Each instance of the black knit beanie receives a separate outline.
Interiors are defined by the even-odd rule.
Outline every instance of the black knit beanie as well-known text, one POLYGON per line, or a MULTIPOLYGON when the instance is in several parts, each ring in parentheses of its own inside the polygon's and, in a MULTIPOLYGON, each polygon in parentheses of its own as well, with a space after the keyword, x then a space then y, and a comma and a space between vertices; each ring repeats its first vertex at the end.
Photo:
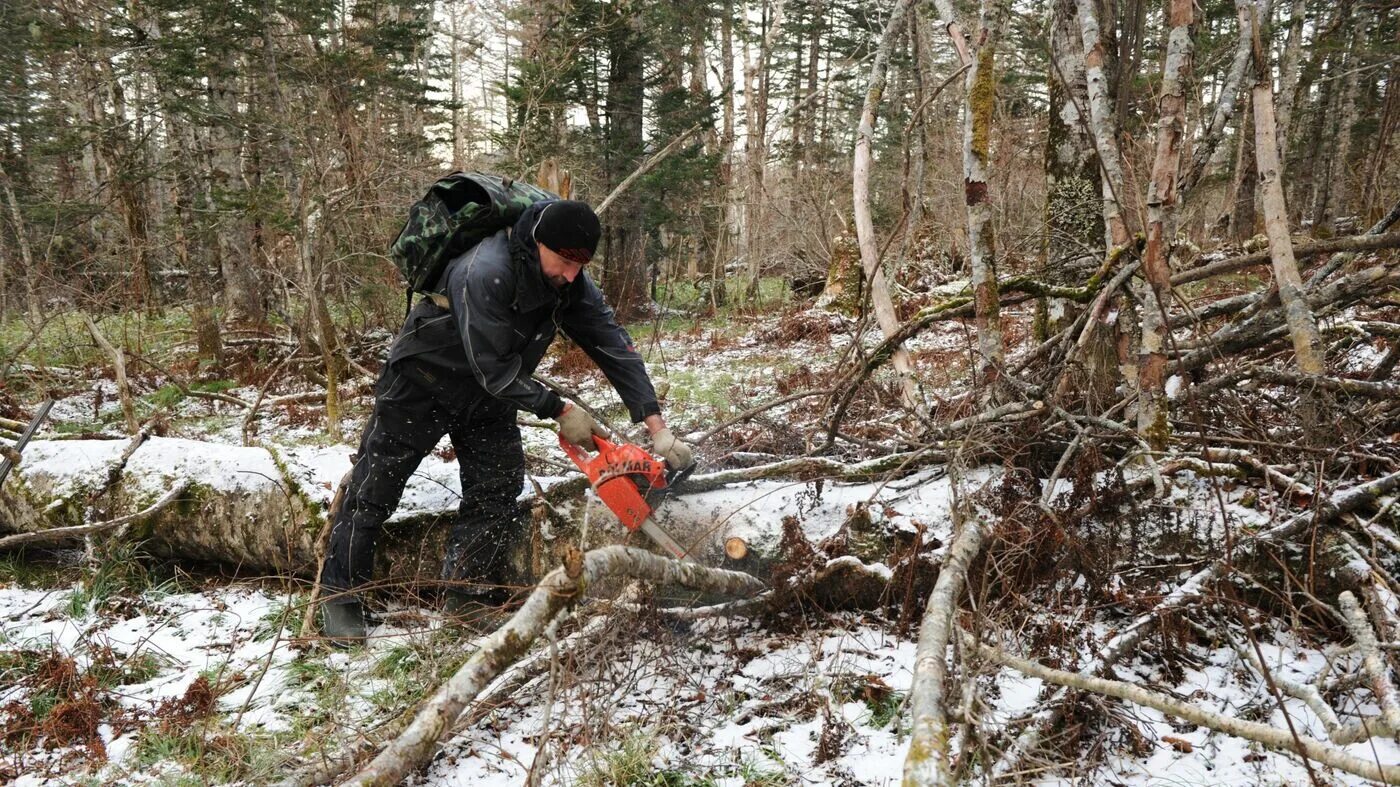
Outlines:
POLYGON ((560 200, 547 203, 537 218, 533 233, 534 240, 570 261, 580 264, 589 263, 596 249, 601 233, 601 227, 598 217, 586 202, 571 200, 560 200))

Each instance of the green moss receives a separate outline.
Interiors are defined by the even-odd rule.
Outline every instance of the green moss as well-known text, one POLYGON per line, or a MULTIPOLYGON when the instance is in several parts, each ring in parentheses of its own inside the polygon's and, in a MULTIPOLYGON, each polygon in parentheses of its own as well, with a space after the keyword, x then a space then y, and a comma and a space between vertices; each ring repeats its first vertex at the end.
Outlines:
POLYGON ((996 86, 994 72, 995 46, 990 42, 979 50, 977 57, 977 75, 969 99, 969 107, 972 123, 972 153, 984 166, 988 159, 996 86))
MULTIPOLYGON (((303 527, 313 538, 318 537, 325 524, 329 509, 321 503, 309 497, 300 482, 295 479, 285 460, 274 446, 263 446, 270 454, 276 467, 278 468, 284 490, 301 503, 301 510, 306 514, 301 517, 303 527)), ((292 506, 291 516, 298 517, 297 507, 292 506)))
POLYGON ((1165 401, 1160 401, 1152 423, 1143 435, 1149 446, 1155 450, 1160 451, 1165 449, 1171 438, 1171 428, 1168 416, 1169 404, 1165 401))

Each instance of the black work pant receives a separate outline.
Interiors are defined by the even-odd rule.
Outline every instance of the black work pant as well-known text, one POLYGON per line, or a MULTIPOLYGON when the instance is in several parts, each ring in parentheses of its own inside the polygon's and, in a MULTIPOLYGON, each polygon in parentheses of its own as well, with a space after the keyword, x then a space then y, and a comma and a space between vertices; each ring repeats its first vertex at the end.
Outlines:
POLYGON ((462 491, 459 516, 451 531, 442 573, 445 580, 478 582, 487 585, 505 583, 509 546, 521 536, 523 518, 517 500, 524 483, 524 454, 514 408, 492 399, 454 413, 392 364, 387 364, 376 387, 376 401, 361 441, 359 452, 342 505, 333 524, 320 582, 327 597, 348 602, 352 598, 346 593, 371 581, 375 550, 383 524, 396 509, 408 479, 446 433, 456 452, 462 491))

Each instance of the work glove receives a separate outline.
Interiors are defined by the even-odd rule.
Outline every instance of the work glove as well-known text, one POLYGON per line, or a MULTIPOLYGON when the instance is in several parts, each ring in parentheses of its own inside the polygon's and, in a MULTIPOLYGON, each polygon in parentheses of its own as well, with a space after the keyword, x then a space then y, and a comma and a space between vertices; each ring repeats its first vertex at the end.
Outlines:
POLYGON ((694 461, 691 448, 684 442, 675 436, 669 428, 663 428, 652 435, 654 453, 660 455, 675 471, 690 467, 694 461))
POLYGON ((589 451, 595 450, 596 446, 592 439, 593 435, 603 436, 607 434, 585 410, 570 403, 566 403, 564 408, 555 418, 559 425, 559 434, 568 442, 589 451))

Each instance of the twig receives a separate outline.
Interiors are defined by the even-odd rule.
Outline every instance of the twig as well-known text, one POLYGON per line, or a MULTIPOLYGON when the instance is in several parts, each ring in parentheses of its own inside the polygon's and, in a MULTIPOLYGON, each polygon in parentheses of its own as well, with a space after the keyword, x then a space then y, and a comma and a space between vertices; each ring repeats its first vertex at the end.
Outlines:
POLYGON ((735 416, 708 430, 691 441, 694 444, 704 443, 716 434, 766 411, 791 402, 806 398, 829 395, 833 393, 833 389, 819 389, 799 392, 757 405, 735 416))
POLYGON ((191 482, 187 480, 179 482, 149 507, 138 512, 103 522, 90 524, 48 529, 12 535, 0 538, 0 549, 10 549, 21 545, 66 540, 112 529, 143 520, 160 512, 177 499, 190 487, 191 482))
POLYGON ((275 365, 260 388, 256 397, 252 404, 247 406, 248 411, 241 424, 241 433, 244 446, 251 445, 251 430, 253 422, 260 407, 266 396, 267 391, 274 381, 279 378, 279 373, 286 364, 296 352, 295 347, 275 365))

